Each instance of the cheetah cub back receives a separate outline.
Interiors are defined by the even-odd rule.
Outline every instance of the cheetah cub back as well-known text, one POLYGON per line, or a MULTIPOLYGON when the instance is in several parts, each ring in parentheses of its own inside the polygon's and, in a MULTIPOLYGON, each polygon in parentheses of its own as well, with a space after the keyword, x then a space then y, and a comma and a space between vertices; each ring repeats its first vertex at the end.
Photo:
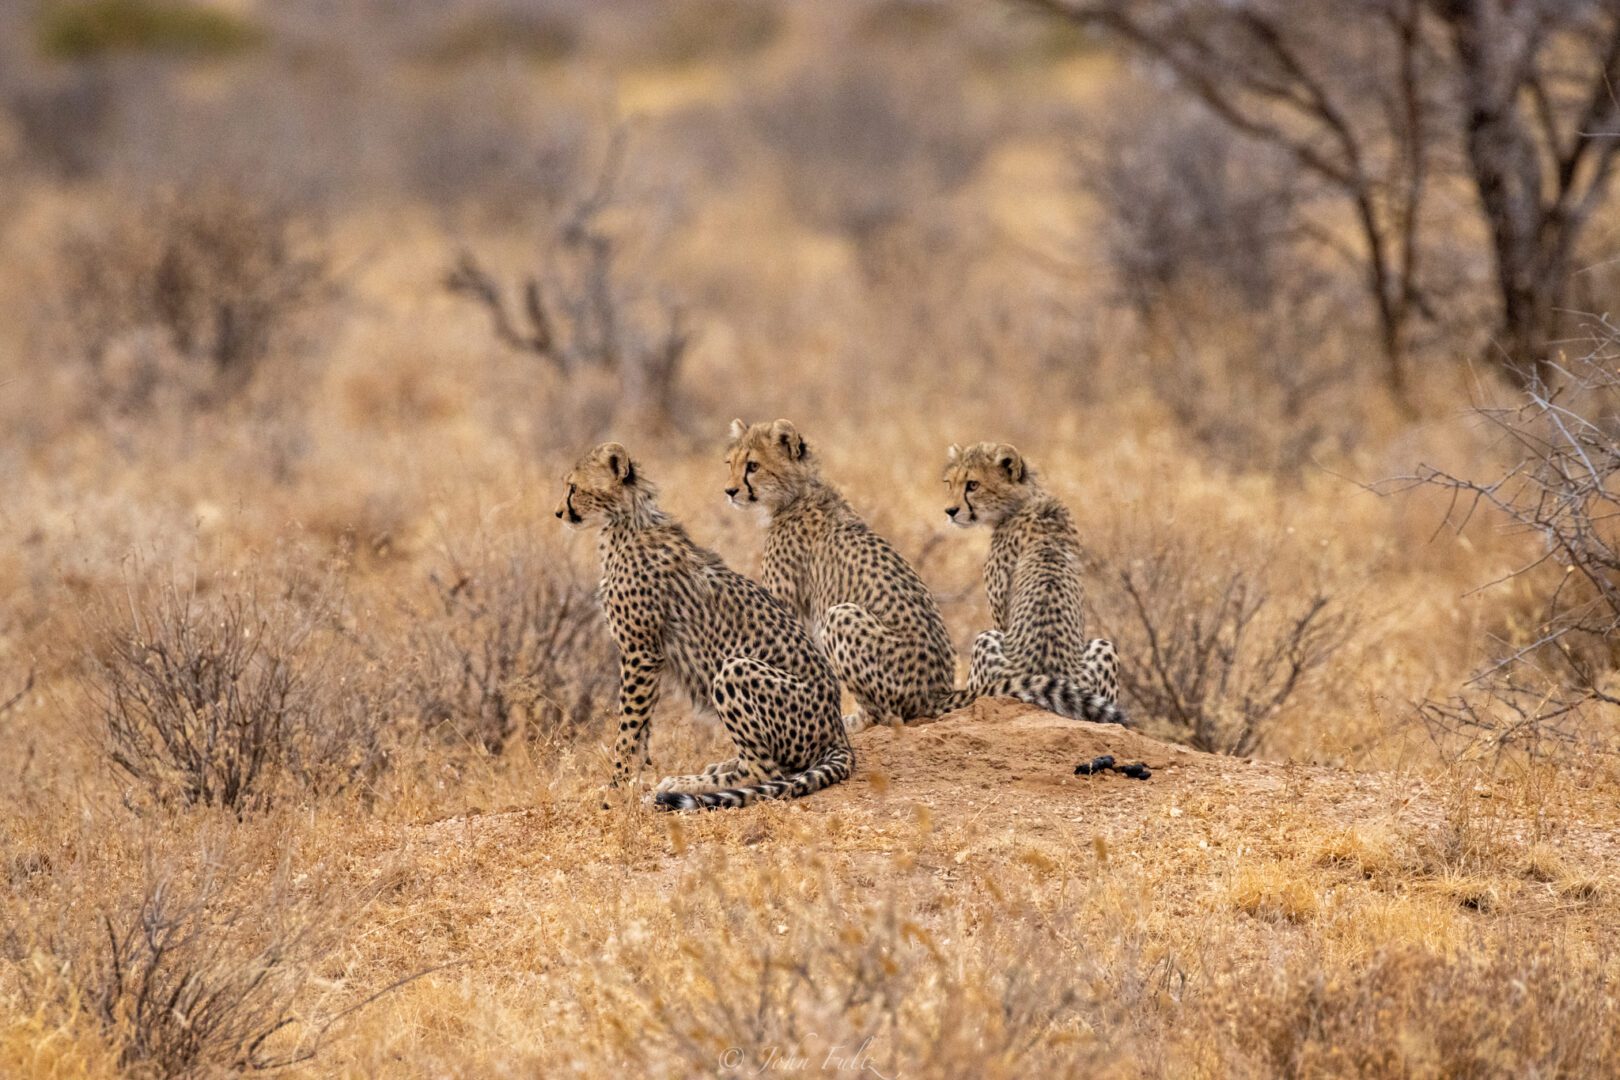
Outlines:
POLYGON ((981 689, 1003 679, 1052 678, 1059 701, 1054 710, 1079 718, 1124 724, 1127 718, 1118 705, 1118 657, 1110 640, 1085 638, 1080 542, 1068 510, 1046 491, 1016 448, 1008 444, 983 442, 965 448, 950 446, 944 478, 954 500, 945 513, 957 527, 987 526, 993 530, 984 583, 995 626, 977 636, 971 661, 969 687, 981 689))
POLYGON ((656 492, 621 444, 605 442, 583 457, 565 479, 566 491, 554 513, 572 528, 599 528, 598 548, 602 564, 601 600, 608 627, 620 652, 620 723, 614 750, 613 786, 624 784, 648 759, 649 720, 666 674, 674 676, 699 711, 719 714, 738 754, 695 775, 666 777, 657 787, 652 801, 661 808, 741 807, 763 798, 798 798, 849 778, 854 758, 839 712, 839 688, 829 665, 792 612, 760 586, 725 566, 717 555, 691 541, 684 528, 656 506, 656 492))

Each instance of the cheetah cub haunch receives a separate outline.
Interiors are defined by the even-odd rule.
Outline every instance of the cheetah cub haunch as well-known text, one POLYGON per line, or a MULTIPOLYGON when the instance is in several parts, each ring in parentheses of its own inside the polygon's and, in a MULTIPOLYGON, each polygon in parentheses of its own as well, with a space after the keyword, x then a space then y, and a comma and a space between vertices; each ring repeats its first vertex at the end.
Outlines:
POLYGON ((730 477, 726 493, 734 507, 763 509, 768 519, 763 558, 762 584, 802 617, 825 650, 838 677, 856 700, 857 712, 845 720, 852 732, 892 718, 904 721, 945 713, 968 703, 964 696, 953 694, 955 656, 935 598, 914 569, 885 539, 874 532, 838 491, 822 478, 814 451, 789 420, 748 425, 738 419, 732 423, 726 458, 730 477))
POLYGON ((555 513, 572 528, 597 528, 602 566, 601 599, 608 627, 620 651, 620 724, 615 746, 613 786, 628 782, 633 772, 648 764, 649 723, 666 670, 684 687, 697 710, 718 714, 736 747, 737 756, 692 775, 667 777, 656 787, 653 804, 666 809, 741 807, 763 798, 798 798, 849 778, 854 758, 839 712, 839 689, 831 668, 792 612, 758 585, 726 567, 718 556, 693 542, 682 527, 656 506, 656 492, 621 444, 605 442, 586 455, 565 478, 566 492, 555 513))
POLYGON ((945 512, 957 527, 988 526, 993 530, 984 579, 995 627, 977 636, 971 661, 969 686, 982 688, 1008 678, 1051 677, 1062 682, 1066 708, 1053 710, 1088 720, 1125 724, 1126 716, 1118 706, 1118 660, 1113 644, 1105 639, 1087 640, 1084 635, 1083 591, 1080 579, 1081 547, 1069 511, 1043 488, 1019 452, 1009 444, 984 442, 965 448, 950 446, 944 478, 954 500, 945 512))

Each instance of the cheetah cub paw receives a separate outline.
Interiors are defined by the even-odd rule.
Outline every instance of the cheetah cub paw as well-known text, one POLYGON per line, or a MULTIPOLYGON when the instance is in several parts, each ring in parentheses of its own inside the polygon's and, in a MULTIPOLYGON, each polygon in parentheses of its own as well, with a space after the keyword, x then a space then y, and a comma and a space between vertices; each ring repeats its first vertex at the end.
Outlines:
POLYGON ((865 710, 859 710, 841 718, 847 733, 854 734, 873 726, 877 723, 865 710))

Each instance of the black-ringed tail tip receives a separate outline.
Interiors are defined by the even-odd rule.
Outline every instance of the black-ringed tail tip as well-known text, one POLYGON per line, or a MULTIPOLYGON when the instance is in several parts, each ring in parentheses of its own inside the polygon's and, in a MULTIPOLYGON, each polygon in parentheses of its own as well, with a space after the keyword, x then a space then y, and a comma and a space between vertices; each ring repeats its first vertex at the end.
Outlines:
POLYGON ((666 792, 659 792, 654 796, 653 805, 659 809, 668 810, 691 810, 698 809, 701 804, 691 795, 682 793, 666 792))
POLYGON ((1091 695, 1084 701, 1083 710, 1085 718, 1094 722, 1116 724, 1127 727, 1129 723, 1126 713, 1116 703, 1101 695, 1091 695))

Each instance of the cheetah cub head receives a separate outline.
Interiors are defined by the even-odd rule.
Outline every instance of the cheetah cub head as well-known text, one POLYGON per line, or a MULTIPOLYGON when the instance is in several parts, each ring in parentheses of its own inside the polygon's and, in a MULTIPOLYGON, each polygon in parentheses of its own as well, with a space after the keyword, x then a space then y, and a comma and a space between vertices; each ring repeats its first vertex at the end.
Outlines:
POLYGON ((773 512, 803 492, 817 478, 817 466, 808 445, 791 422, 784 419, 747 425, 739 419, 732 422, 726 460, 730 476, 725 492, 732 505, 741 508, 751 507, 773 512))
POLYGON ((554 513, 571 529, 598 527, 628 519, 650 502, 654 493, 621 443, 607 442, 596 447, 579 460, 564 478, 565 492, 554 513))
POLYGON ((981 442, 964 448, 954 444, 948 448, 944 481, 951 493, 952 503, 944 511, 955 525, 965 528, 975 525, 995 526, 1019 508, 1035 490, 1033 473, 1015 447, 1004 443, 981 442))

